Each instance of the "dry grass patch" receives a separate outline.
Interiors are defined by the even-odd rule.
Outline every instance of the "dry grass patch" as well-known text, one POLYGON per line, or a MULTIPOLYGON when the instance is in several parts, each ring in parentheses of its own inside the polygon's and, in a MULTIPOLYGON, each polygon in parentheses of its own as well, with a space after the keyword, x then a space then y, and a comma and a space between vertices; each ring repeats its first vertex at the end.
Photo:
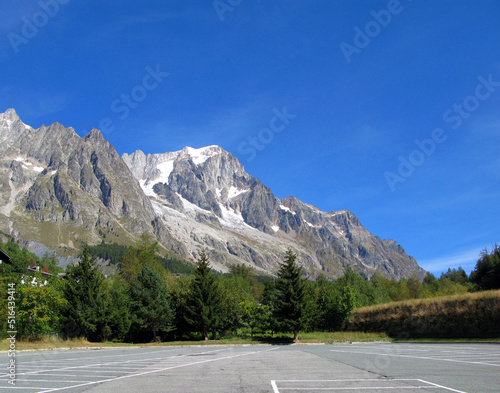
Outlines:
POLYGON ((491 338, 500 337, 500 290, 489 291, 423 299, 417 299, 366 307, 355 310, 353 314, 349 319, 347 326, 349 330, 387 332, 390 336, 402 339, 423 337, 444 338, 491 338))

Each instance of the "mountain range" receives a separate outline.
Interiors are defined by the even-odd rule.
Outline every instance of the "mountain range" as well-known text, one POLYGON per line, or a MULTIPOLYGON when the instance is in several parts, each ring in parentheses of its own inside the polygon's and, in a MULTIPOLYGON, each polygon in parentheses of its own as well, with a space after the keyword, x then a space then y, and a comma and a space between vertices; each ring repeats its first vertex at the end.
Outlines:
POLYGON ((348 267, 367 278, 378 271, 384 276, 394 278, 425 277, 425 271, 395 241, 381 239, 364 228, 354 214, 346 210, 324 212, 292 196, 280 200, 258 179, 247 173, 237 158, 217 145, 197 149, 186 147, 180 151, 146 155, 140 150, 120 156, 99 130, 94 129, 84 137, 58 123, 36 129, 24 124, 13 109, 8 109, 0 118, 0 231, 20 240, 35 252, 54 251, 61 259, 73 257, 83 241, 92 244, 105 242, 131 245, 144 231, 157 238, 161 252, 174 253, 188 260, 195 260, 203 248, 207 250, 213 267, 225 273, 232 264, 246 264, 262 274, 274 274, 289 247, 295 252, 307 276, 314 277, 321 273, 332 277, 339 276, 348 267))

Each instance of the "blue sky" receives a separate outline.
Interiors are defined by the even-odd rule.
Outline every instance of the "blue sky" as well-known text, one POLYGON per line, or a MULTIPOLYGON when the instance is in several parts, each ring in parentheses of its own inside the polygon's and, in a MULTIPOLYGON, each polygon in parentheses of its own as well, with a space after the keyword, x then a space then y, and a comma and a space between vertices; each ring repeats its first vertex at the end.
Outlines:
POLYGON ((216 144, 236 155, 250 174, 261 179, 279 197, 295 196, 326 211, 350 209, 373 234, 395 240, 426 269, 438 274, 449 267, 473 268, 481 249, 500 241, 500 153, 500 1, 485 1, 338 1, 226 0, 216 1, 21 0, 3 3, 0 18, 0 112, 13 106, 24 122, 36 128, 58 121, 83 136, 96 126, 121 154, 139 149, 149 154, 216 144))

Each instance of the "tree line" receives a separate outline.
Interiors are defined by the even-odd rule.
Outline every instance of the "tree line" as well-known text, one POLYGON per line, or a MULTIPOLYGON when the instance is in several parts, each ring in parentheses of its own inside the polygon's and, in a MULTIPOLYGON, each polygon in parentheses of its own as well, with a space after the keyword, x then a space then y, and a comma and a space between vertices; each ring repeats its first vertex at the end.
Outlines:
MULTIPOLYGON (((16 284, 16 326, 19 336, 24 339, 36 340, 50 334, 65 338, 84 337, 91 341, 141 342, 179 340, 205 340, 233 336, 268 337, 278 333, 291 333, 296 340, 300 331, 332 331, 339 330, 354 308, 393 301, 452 294, 484 289, 500 288, 500 249, 496 244, 491 253, 484 250, 474 270, 469 277, 462 269, 449 269, 438 278, 429 273, 422 282, 417 278, 390 280, 376 273, 369 281, 348 268, 336 281, 320 275, 314 282, 306 278, 293 252, 288 250, 275 278, 257 276, 251 268, 243 265, 231 266, 228 274, 218 274, 211 269, 208 253, 201 251, 194 267, 182 274, 173 274, 166 269, 170 267, 185 269, 179 261, 169 265, 158 253, 158 246, 149 235, 143 235, 135 245, 124 248, 114 247, 112 253, 119 272, 106 278, 99 269, 89 246, 83 246, 79 264, 67 266, 65 278, 42 276, 41 272, 35 273, 34 279, 25 275, 26 267, 32 265, 44 266, 43 270, 55 273, 62 271, 54 257, 47 256, 41 259, 21 248, 12 240, 2 247, 12 258, 13 265, 2 265, 0 279, 3 290, 12 282, 16 284)), ((5 337, 7 330, 7 300, 5 296, 0 299, 1 334, 5 337)), ((101 244, 101 252, 107 248, 101 244)))

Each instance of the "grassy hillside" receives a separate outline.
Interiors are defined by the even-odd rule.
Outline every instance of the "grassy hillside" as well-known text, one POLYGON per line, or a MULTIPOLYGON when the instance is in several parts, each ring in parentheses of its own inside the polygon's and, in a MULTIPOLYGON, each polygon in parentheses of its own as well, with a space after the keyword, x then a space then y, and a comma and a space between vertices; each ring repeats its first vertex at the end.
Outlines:
POLYGON ((347 329, 353 331, 378 332, 385 332, 391 336, 399 339, 414 338, 469 338, 500 337, 500 290, 487 291, 425 299, 418 299, 384 304, 360 308, 354 311, 347 323, 347 329))

